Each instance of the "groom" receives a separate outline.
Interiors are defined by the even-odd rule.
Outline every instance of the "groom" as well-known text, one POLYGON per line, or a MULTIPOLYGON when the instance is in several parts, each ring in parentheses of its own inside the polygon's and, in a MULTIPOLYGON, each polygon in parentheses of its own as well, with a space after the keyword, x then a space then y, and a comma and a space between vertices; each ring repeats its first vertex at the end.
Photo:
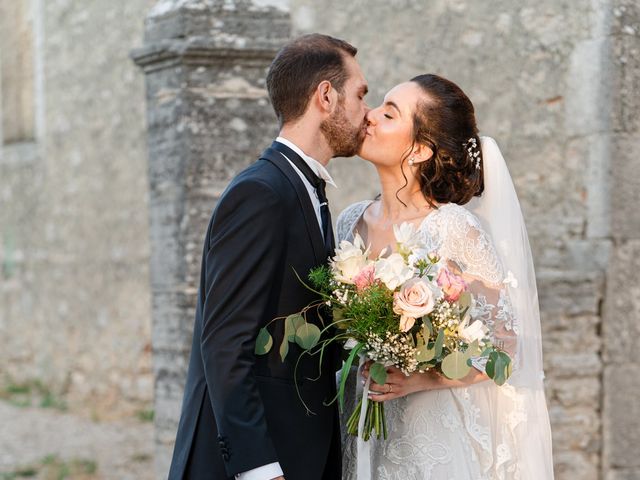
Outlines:
MULTIPOLYGON (((301 350, 294 344, 283 363, 276 347, 266 356, 253 355, 258 330, 274 318, 297 312, 318 298, 298 281, 296 273, 305 278, 310 269, 326 262, 335 245, 324 189, 326 183, 334 184, 325 167, 333 156, 354 156, 364 138, 367 84, 355 57, 357 49, 342 40, 314 33, 293 40, 281 49, 268 70, 267 90, 281 126, 280 135, 258 160, 233 180, 218 202, 208 227, 204 248, 192 348, 182 410, 169 479, 308 480, 335 480, 341 478, 341 454, 337 410, 322 404, 334 397, 337 355, 325 355, 318 381, 309 381, 319 375, 318 358, 302 357, 294 380, 294 369, 301 350), (296 381, 302 397, 313 414, 307 414, 296 389, 296 381)), ((280 345, 284 332, 282 320, 270 326, 275 345, 280 345)), ((319 317, 309 314, 308 321, 321 325, 319 317)))

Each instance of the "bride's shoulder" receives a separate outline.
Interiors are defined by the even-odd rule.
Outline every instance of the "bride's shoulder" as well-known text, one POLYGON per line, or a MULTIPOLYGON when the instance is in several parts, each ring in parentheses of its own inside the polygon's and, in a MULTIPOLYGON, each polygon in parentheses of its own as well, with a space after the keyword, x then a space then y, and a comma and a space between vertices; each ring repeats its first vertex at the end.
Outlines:
POLYGON ((347 237, 357 221, 366 209, 372 202, 371 200, 363 200, 350 205, 341 211, 336 221, 336 228, 339 240, 347 237))
POLYGON ((361 216, 364 211, 372 202, 371 200, 364 200, 351 204, 341 211, 339 215, 336 223, 340 223, 341 221, 345 221, 351 219, 355 220, 357 218, 361 216))
POLYGON ((444 226, 458 228, 465 227, 465 229, 470 229, 478 231, 482 231, 482 226, 477 216, 464 206, 453 203, 448 203, 438 207, 438 219, 444 226))

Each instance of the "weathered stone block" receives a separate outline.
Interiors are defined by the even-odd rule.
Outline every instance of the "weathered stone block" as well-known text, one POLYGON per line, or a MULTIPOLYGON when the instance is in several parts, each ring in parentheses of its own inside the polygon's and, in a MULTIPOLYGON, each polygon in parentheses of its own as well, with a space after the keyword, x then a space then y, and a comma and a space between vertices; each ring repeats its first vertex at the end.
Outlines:
POLYGON ((599 376, 596 376, 597 372, 593 372, 593 376, 582 378, 556 378, 555 371, 551 371, 552 377, 547 377, 546 385, 551 400, 566 408, 570 408, 580 406, 591 408, 599 411, 602 388, 599 376))
POLYGON ((603 357, 607 363, 625 364, 635 357, 637 353, 637 340, 640 336, 640 286, 640 240, 633 240, 619 244, 612 254, 611 265, 608 276, 606 300, 604 304, 603 337, 603 357))
POLYGON ((554 452, 554 472, 556 480, 599 480, 598 460, 598 456, 593 454, 588 454, 578 451, 563 451, 559 452, 554 452))
POLYGON ((541 310, 548 312, 560 312, 571 315, 599 314, 600 304, 603 294, 603 273, 593 272, 586 274, 582 272, 556 272, 544 270, 538 272, 538 291, 541 310))
POLYGON ((615 469, 611 470, 608 470, 605 476, 605 480, 640 480, 640 469, 615 469))
POLYGON ((549 405, 549 412, 552 428, 554 451, 581 451, 585 453, 595 454, 599 454, 601 444, 600 429, 600 412, 591 408, 582 407, 565 408, 556 404, 549 405))
POLYGON ((630 357, 627 361, 621 364, 610 364, 606 366, 603 377, 604 383, 604 404, 603 427, 604 451, 609 468, 621 468, 640 469, 640 401, 640 384, 637 380, 640 366, 635 357, 630 357))
MULTIPOLYGON (((611 212, 612 234, 613 238, 621 240, 630 239, 640 239, 640 211, 635 207, 636 201, 631 200, 636 198, 640 189, 640 142, 640 128, 633 133, 614 135, 611 140, 612 155, 613 161, 611 169, 611 212)), ((635 91, 635 97, 640 97, 640 82, 635 91)), ((635 111, 635 117, 640 117, 640 102, 635 111)), ((640 48, 637 53, 640 55, 640 48)))

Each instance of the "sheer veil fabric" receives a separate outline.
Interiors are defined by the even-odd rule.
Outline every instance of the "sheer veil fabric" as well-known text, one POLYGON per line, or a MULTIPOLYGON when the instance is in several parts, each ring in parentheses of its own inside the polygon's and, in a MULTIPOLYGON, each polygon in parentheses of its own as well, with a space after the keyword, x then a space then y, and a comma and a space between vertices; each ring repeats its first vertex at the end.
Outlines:
MULTIPOLYGON (((465 207, 478 218, 483 228, 491 237, 506 275, 505 284, 511 299, 514 315, 517 320, 517 352, 512 376, 508 381, 522 401, 527 418, 515 431, 520 469, 524 478, 539 479, 553 479, 552 442, 548 413, 544 394, 541 331, 538 298, 534 266, 526 228, 517 194, 505 160, 495 140, 490 137, 481 137, 482 154, 484 165, 484 193, 479 197, 475 197, 465 207)), ((508 411, 499 415, 509 415, 508 411)))

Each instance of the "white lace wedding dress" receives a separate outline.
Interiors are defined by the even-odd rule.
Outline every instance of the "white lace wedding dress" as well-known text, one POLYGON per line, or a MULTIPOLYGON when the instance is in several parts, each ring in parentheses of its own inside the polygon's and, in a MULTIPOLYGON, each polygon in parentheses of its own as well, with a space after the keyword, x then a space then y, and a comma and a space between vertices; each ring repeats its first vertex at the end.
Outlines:
MULTIPOLYGON (((368 445, 371 478, 377 480, 426 480, 543 479, 552 478, 545 473, 539 474, 530 471, 531 458, 524 462, 518 441, 526 433, 527 421, 538 421, 528 417, 529 396, 519 394, 518 388, 507 384, 499 388, 490 380, 466 387, 418 392, 385 403, 388 431, 388 440, 371 438, 368 445)), ((494 342, 515 357, 519 324, 513 313, 503 270, 491 240, 476 217, 464 207, 454 204, 446 204, 426 216, 420 226, 427 248, 458 268, 476 299, 474 317, 481 319, 489 328, 494 342)), ((337 221, 337 239, 351 241, 365 210, 372 202, 366 201, 351 205, 341 213, 337 221)), ((362 441, 343 433, 344 459, 343 480, 368 480, 357 476, 358 442, 362 453, 362 441)), ((346 407, 342 419, 344 423, 354 408, 356 397, 356 384, 360 382, 353 371, 350 375, 346 407)), ((530 451, 533 460, 547 456, 547 451, 530 451)), ((547 472, 553 467, 541 465, 539 472, 547 472)))

